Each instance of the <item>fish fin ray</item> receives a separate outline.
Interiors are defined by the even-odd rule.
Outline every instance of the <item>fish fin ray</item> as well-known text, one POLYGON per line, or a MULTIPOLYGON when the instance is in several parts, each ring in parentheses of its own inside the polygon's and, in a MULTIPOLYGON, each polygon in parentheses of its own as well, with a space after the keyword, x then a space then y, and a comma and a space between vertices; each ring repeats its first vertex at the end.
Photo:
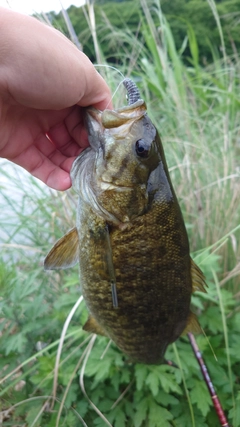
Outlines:
POLYGON ((72 267, 78 262, 79 250, 79 242, 77 228, 75 227, 57 241, 46 257, 44 261, 44 270, 64 269, 72 267))
POLYGON ((116 282, 116 278, 115 269, 113 261, 113 257, 111 241, 109 229, 105 221, 98 229, 96 233, 92 235, 92 238, 95 243, 94 246, 94 254, 101 263, 101 279, 109 282, 109 291, 112 295, 112 299, 113 307, 116 308, 118 307, 118 300, 116 282))
POLYGON ((105 332, 95 319, 93 316, 89 315, 87 322, 84 324, 83 329, 85 331, 97 334, 98 335, 107 336, 106 332, 105 332))
POLYGON ((205 277, 201 270, 195 263, 191 258, 191 268, 192 286, 192 292, 194 292, 198 291, 206 293, 206 289, 207 285, 205 281, 205 277))
POLYGON ((190 313, 188 317, 187 324, 181 335, 181 336, 184 335, 188 334, 190 332, 196 334, 202 333, 202 330, 197 318, 195 314, 191 312, 190 313))

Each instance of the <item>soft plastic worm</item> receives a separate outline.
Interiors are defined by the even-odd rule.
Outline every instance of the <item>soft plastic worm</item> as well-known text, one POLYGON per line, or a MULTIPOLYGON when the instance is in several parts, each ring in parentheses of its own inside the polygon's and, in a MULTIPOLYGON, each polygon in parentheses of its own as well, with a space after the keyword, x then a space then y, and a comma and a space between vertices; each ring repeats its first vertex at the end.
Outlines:
POLYGON ((129 78, 125 78, 123 81, 123 85, 124 85, 127 91, 128 95, 128 104, 131 105, 138 101, 140 99, 141 99, 140 93, 135 83, 129 78))

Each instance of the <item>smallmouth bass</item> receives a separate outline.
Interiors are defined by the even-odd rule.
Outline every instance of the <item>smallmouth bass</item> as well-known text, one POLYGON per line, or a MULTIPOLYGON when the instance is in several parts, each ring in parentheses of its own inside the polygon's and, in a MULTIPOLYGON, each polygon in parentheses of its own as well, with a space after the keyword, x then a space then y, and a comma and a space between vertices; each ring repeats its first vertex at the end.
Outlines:
POLYGON ((189 332, 198 332, 200 327, 196 318, 190 310, 191 293, 196 290, 205 291, 205 284, 203 274, 190 257, 188 238, 180 208, 169 175, 161 140, 155 127, 146 113, 147 108, 135 84, 128 78, 123 81, 129 97, 129 105, 120 109, 100 111, 90 107, 86 111, 86 122, 90 147, 84 150, 73 163, 71 174, 72 184, 79 196, 77 212, 77 226, 69 232, 56 243, 45 259, 45 269, 58 269, 71 267, 79 262, 82 292, 90 315, 83 329, 87 331, 107 336, 113 340, 118 347, 134 361, 149 364, 157 364, 161 362, 168 344, 172 343, 182 334, 189 332))

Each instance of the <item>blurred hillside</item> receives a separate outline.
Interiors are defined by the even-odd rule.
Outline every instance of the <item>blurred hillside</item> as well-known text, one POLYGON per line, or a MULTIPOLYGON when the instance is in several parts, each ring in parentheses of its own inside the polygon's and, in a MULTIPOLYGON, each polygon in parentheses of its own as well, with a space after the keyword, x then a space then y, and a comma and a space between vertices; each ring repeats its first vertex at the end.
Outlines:
MULTIPOLYGON (((162 11, 170 25, 176 46, 187 64, 191 55, 187 33, 188 35, 192 28, 198 41, 199 56, 200 62, 205 65, 212 62, 213 56, 221 56, 221 32, 218 27, 221 26, 227 55, 231 55, 240 49, 240 0, 218 0, 214 2, 210 0, 162 0, 160 3, 162 11), (219 16, 220 22, 215 18, 219 16)), ((139 0, 94 0, 96 28, 103 55, 105 59, 114 63, 121 63, 121 55, 116 56, 116 52, 121 48, 128 49, 127 41, 123 37, 118 37, 118 31, 131 31, 137 35, 138 40, 142 42, 144 29, 142 25, 144 13, 139 0)), ((96 60, 93 47, 91 31, 89 29, 89 19, 86 13, 85 7, 79 7, 71 6, 68 11, 71 22, 86 54, 94 61, 96 60)), ((50 19, 53 25, 68 35, 68 31, 62 13, 57 14, 51 13, 50 19)), ((157 29, 161 31, 157 14, 158 0, 148 0, 147 3, 157 29)))

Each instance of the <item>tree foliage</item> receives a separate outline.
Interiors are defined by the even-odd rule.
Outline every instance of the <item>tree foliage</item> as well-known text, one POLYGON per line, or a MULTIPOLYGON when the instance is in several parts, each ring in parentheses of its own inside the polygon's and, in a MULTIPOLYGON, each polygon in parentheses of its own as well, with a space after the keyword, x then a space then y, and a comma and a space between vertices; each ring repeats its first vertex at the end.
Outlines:
MULTIPOLYGON (((183 43, 188 33, 189 25, 194 29, 195 35, 198 42, 200 59, 201 63, 207 63, 212 62, 213 56, 213 51, 220 53, 222 49, 219 33, 215 17, 208 1, 206 0, 162 0, 161 5, 162 11, 170 25, 177 49, 180 50, 183 43)), ((121 35, 122 41, 118 39, 117 30, 121 31, 122 33, 130 31, 138 35, 139 40, 142 40, 142 33, 143 29, 141 23, 144 18, 140 0, 122 1, 113 1, 95 0, 95 14, 98 37, 101 44, 103 53, 105 58, 117 63, 120 59, 116 52, 116 47, 124 46, 124 36, 121 35)), ((227 54, 231 55, 235 51, 240 49, 240 33, 239 29, 240 17, 240 0, 223 0, 215 3, 223 31, 227 54)), ((71 6, 68 10, 69 16, 85 52, 94 62, 95 60, 94 52, 92 47, 91 32, 84 12, 84 8, 78 8, 71 6)), ((62 15, 58 14, 54 18, 53 24, 66 32, 66 28, 62 15)), ((156 27, 160 30, 159 20, 155 11, 155 0, 148 1, 149 8, 153 10, 153 17, 156 27)), ((186 62, 190 55, 189 44, 187 44, 183 54, 186 62)))

